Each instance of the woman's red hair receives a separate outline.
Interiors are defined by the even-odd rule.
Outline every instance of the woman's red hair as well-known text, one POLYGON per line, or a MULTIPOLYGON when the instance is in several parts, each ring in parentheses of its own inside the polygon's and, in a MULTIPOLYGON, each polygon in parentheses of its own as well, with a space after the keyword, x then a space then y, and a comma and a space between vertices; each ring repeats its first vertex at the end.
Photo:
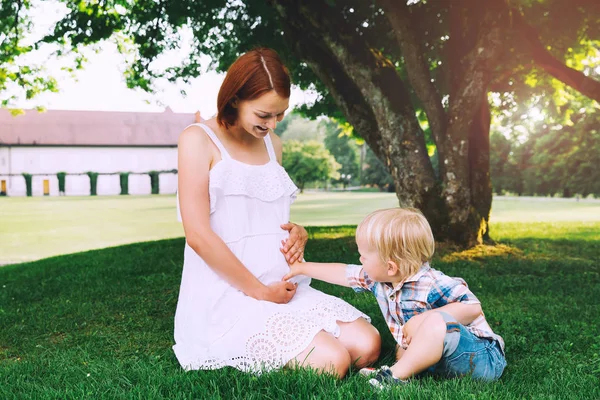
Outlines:
POLYGON ((253 100, 268 92, 274 90, 280 97, 289 98, 291 84, 288 70, 283 64, 278 54, 274 50, 266 48, 257 48, 242 55, 231 65, 221 86, 218 94, 217 105, 218 109, 217 120, 218 124, 227 128, 235 124, 238 117, 237 108, 233 107, 232 101, 253 100))

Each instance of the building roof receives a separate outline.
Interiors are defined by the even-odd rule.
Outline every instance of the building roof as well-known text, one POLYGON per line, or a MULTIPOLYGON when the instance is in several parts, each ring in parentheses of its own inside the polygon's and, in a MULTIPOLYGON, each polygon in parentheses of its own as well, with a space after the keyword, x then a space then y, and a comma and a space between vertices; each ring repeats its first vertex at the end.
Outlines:
POLYGON ((138 112, 89 111, 51 110, 40 112, 33 110, 26 110, 24 115, 13 116, 8 110, 0 109, 0 145, 57 145, 74 146, 78 145, 95 146, 173 146, 177 144, 178 136, 185 127, 192 123, 202 121, 199 112, 195 114, 187 113, 173 113, 169 107, 163 112, 158 113, 138 112))

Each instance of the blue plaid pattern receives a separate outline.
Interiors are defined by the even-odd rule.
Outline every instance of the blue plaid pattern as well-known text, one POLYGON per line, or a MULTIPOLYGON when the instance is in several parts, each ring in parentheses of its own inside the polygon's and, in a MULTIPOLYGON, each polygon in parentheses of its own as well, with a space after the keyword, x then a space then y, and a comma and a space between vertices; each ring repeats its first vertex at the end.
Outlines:
MULTIPOLYGON (((356 292, 369 291, 375 296, 389 328, 394 338, 403 348, 407 347, 403 337, 402 327, 411 317, 429 310, 438 308, 450 303, 459 302, 467 304, 479 304, 480 302, 470 290, 463 279, 450 277, 430 267, 426 262, 416 274, 394 287, 390 283, 373 281, 364 271, 360 265, 347 265, 346 276, 349 284, 356 292)), ((479 317, 466 327, 470 331, 478 337, 489 338, 499 342, 502 351, 504 351, 504 342, 502 338, 493 332, 482 313, 479 317)))

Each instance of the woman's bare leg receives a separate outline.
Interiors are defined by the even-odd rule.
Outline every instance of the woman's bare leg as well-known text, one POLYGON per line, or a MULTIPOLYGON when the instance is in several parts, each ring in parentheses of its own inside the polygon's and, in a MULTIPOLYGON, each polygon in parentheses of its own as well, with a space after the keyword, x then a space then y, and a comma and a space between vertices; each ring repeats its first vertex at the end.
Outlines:
POLYGON ((351 322, 338 322, 341 332, 338 339, 344 346, 350 355, 352 361, 358 369, 372 364, 378 359, 381 348, 381 339, 378 330, 363 318, 359 318, 351 322))
POLYGON ((289 361, 286 367, 295 368, 309 367, 323 373, 331 373, 340 378, 345 376, 351 364, 351 358, 349 352, 339 340, 329 333, 321 331, 314 338, 307 348, 293 359, 289 361))

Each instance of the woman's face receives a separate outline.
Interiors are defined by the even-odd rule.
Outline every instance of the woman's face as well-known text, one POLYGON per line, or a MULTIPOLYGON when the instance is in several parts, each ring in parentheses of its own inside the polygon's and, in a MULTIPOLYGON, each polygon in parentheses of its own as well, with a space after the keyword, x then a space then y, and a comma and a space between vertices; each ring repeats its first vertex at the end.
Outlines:
POLYGON ((284 98, 280 96, 273 90, 272 90, 255 99, 240 101, 238 105, 238 118, 237 125, 241 127, 254 136, 258 138, 264 138, 268 133, 270 129, 275 129, 277 123, 281 121, 285 112, 289 106, 289 98, 284 98))

